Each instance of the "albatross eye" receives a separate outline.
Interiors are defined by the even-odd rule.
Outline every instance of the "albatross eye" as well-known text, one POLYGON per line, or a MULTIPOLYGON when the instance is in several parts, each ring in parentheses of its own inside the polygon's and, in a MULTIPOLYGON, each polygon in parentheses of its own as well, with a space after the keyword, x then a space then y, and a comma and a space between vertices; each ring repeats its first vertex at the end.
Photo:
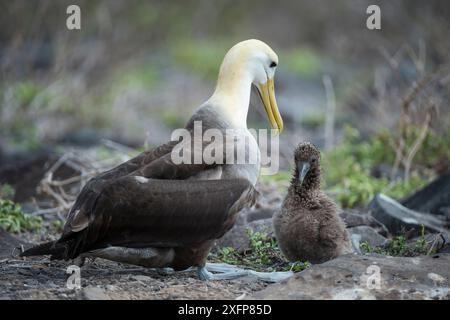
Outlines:
POLYGON ((273 62, 270 64, 270 68, 273 68, 277 66, 278 65, 274 62, 273 62))

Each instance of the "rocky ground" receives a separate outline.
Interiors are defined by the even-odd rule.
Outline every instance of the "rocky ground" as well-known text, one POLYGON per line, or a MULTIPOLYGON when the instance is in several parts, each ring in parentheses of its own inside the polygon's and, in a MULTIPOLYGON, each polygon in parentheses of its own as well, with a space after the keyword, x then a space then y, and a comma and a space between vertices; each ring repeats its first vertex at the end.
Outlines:
POLYGON ((252 299, 308 300, 323 299, 341 300, 346 299, 356 300, 365 299, 369 300, 382 299, 450 299, 450 254, 426 256, 408 258, 404 257, 388 257, 380 255, 363 256, 359 255, 346 255, 311 268, 297 274, 282 283, 271 285, 265 289, 252 295, 252 299))
POLYGON ((47 259, 27 259, 26 261, 10 259, 3 259, 0 264, 0 299, 78 299, 99 300, 158 299, 235 299, 248 297, 252 293, 264 288, 268 285, 263 282, 256 282, 251 279, 244 279, 229 281, 220 281, 206 282, 198 280, 195 272, 181 272, 167 275, 143 268, 123 265, 99 259, 81 268, 81 289, 71 289, 67 287, 67 282, 71 283, 71 279, 66 272, 69 263, 51 262, 47 259))
POLYGON ((206 282, 198 280, 194 271, 166 274, 139 267, 127 266, 99 259, 84 266, 81 270, 81 289, 74 289, 67 286, 73 282, 67 271, 68 263, 55 262, 40 258, 26 259, 3 258, 0 262, 0 299, 86 299, 90 300, 159 299, 450 299, 450 254, 438 254, 430 256, 410 257, 388 257, 376 254, 369 255, 346 255, 322 264, 313 266, 278 284, 270 284, 250 278, 245 278, 229 281, 218 281, 206 282))
MULTIPOLYGON (((47 222, 39 232, 30 232, 14 235, 0 230, 0 299, 450 299, 450 263, 448 201, 450 197, 450 179, 448 174, 442 176, 424 189, 407 198, 401 203, 381 195, 377 196, 367 208, 343 211, 341 215, 351 233, 360 243, 359 254, 347 255, 319 265, 313 265, 281 283, 271 284, 250 277, 229 281, 205 282, 198 280, 194 271, 163 274, 155 270, 125 265, 98 259, 85 265, 81 270, 81 289, 69 289, 66 284, 73 279, 66 271, 70 263, 50 261, 46 258, 33 258, 21 259, 17 257, 18 248, 58 237, 59 230, 47 222)), ((271 217, 280 206, 286 186, 279 182, 265 182, 258 186, 261 196, 254 208, 241 214, 234 228, 218 241, 209 261, 219 261, 222 248, 233 247, 236 255, 246 256, 252 254, 252 240, 248 230, 262 233, 269 239, 273 237, 271 217)), ((261 266, 262 271, 285 270, 286 264, 282 257, 276 256, 277 266, 261 266)), ((45 174, 30 172, 28 181, 39 181, 45 174)), ((10 176, 14 178, 14 171, 2 170, 10 176)), ((35 188, 28 188, 23 191, 33 194, 35 188)), ((27 208, 33 204, 24 202, 22 207, 27 208)), ((63 175, 70 176, 71 172, 66 170, 63 175)), ((44 223, 49 215, 43 214, 44 223)), ((42 159, 38 159, 38 166, 42 165, 42 159)))

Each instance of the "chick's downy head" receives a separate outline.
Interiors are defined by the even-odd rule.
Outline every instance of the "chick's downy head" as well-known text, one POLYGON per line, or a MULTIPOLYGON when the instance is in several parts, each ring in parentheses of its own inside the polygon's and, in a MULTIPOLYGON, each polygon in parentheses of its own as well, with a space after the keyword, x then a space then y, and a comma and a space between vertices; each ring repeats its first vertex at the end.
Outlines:
POLYGON ((304 142, 299 144, 295 150, 294 154, 295 164, 296 167, 294 180, 298 185, 308 187, 318 187, 320 183, 320 151, 312 143, 308 142, 304 142))

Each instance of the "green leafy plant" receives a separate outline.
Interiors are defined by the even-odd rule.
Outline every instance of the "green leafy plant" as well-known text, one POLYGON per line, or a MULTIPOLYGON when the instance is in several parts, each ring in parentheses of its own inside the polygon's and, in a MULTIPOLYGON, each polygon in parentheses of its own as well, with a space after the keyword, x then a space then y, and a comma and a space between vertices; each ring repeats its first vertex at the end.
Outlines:
POLYGON ((7 184, 2 184, 4 185, 0 185, 0 199, 3 199, 10 200, 14 198, 15 192, 14 188, 11 185, 7 184))
POLYGON ((254 270, 270 272, 273 271, 286 271, 291 270, 295 272, 300 272, 310 267, 310 262, 301 262, 291 263, 286 260, 279 248, 276 240, 263 232, 255 232, 251 230, 247 230, 247 235, 249 239, 249 249, 243 252, 239 252, 235 248, 229 247, 222 248, 216 253, 211 256, 212 260, 249 268, 254 270))
POLYGON ((247 234, 249 238, 250 242, 250 246, 252 255, 251 257, 253 262, 257 264, 265 265, 269 265, 273 263, 273 259, 279 258, 279 250, 275 239, 261 232, 254 232, 250 230, 247 230, 247 234))
POLYGON ((307 261, 305 262, 297 262, 293 263, 290 270, 296 272, 300 272, 307 269, 311 267, 311 263, 307 261))
POLYGON ((372 137, 367 141, 362 141, 358 131, 351 127, 346 127, 343 142, 333 150, 325 153, 323 157, 323 163, 326 187, 332 193, 336 195, 336 198, 343 207, 353 207, 366 204, 378 193, 382 192, 394 198, 400 198, 426 185, 433 177, 433 175, 425 176, 420 175, 416 172, 413 172, 409 180, 405 181, 401 179, 395 181, 391 181, 386 177, 374 177, 371 172, 375 167, 381 164, 392 164, 396 158, 393 150, 389 148, 391 136, 389 132, 385 131, 381 131, 372 137))
POLYGON ((56 219, 57 220, 52 220, 51 222, 51 226, 56 232, 60 232, 62 231, 64 226, 64 222, 62 220, 56 219))
POLYGON ((383 254, 383 248, 379 247, 372 247, 368 241, 362 241, 360 244, 360 248, 362 252, 367 254, 372 253, 376 253, 383 254))
POLYGON ((19 106, 23 108, 27 108, 32 103, 36 96, 40 93, 41 89, 37 84, 31 81, 24 81, 22 82, 18 82, 13 89, 14 91, 14 96, 19 104, 19 106))
MULTIPOLYGON (((395 237, 390 241, 386 247, 372 247, 367 241, 361 242, 360 247, 363 253, 376 253, 391 256, 402 256, 409 257, 421 255, 425 255, 429 253, 429 246, 426 240, 425 235, 425 227, 422 225, 420 237, 413 243, 408 243, 404 235, 400 235, 395 237)), ((432 250, 430 253, 434 253, 432 250)))
MULTIPOLYGON (((428 254, 429 248, 428 244, 425 237, 425 228, 422 224, 421 231, 421 233, 420 238, 416 241, 415 246, 415 251, 421 254, 428 254)), ((434 254, 434 252, 433 251, 429 252, 434 254)))
POLYGON ((39 229, 41 226, 42 220, 41 218, 25 214, 22 210, 20 205, 13 202, 9 200, 0 200, 0 227, 4 229, 9 232, 18 233, 25 231, 31 231, 39 229))

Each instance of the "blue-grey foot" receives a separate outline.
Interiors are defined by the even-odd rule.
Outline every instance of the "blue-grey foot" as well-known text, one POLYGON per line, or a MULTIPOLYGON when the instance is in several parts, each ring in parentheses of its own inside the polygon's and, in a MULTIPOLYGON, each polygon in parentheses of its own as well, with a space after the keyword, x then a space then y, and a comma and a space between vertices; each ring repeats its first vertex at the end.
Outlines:
POLYGON ((200 279, 205 280, 228 280, 235 279, 243 277, 250 277, 269 282, 278 282, 288 278, 293 275, 293 271, 281 272, 259 272, 251 270, 242 269, 232 265, 221 263, 207 263, 205 267, 198 269, 198 274, 200 279), (216 272, 217 274, 211 273, 216 272))
POLYGON ((233 271, 214 274, 206 269, 208 268, 206 267, 198 267, 197 271, 199 279, 204 281, 225 280, 231 280, 247 276, 248 275, 248 271, 239 269, 233 271))

